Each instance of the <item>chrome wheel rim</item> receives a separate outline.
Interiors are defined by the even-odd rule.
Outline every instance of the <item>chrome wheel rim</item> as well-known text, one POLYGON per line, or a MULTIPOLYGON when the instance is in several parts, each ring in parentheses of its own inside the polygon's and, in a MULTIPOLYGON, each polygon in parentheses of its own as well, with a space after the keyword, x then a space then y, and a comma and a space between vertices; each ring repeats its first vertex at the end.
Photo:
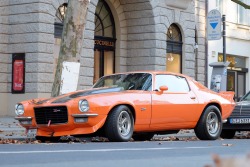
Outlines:
POLYGON ((213 112, 210 112, 207 117, 207 121, 206 122, 208 133, 211 135, 216 135, 218 131, 219 125, 219 120, 217 114, 213 112))
POLYGON ((124 136, 128 135, 131 129, 131 119, 129 113, 127 111, 123 111, 119 114, 118 119, 118 127, 119 133, 123 136, 124 136))

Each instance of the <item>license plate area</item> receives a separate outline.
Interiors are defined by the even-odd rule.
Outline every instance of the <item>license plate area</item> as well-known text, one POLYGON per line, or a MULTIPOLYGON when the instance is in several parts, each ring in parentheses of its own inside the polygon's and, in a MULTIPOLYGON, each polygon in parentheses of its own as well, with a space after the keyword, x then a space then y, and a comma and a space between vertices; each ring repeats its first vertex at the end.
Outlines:
POLYGON ((231 118, 230 120, 230 124, 250 124, 250 118, 231 118))
POLYGON ((35 138, 37 133, 37 129, 28 129, 27 133, 27 137, 30 138, 35 138))

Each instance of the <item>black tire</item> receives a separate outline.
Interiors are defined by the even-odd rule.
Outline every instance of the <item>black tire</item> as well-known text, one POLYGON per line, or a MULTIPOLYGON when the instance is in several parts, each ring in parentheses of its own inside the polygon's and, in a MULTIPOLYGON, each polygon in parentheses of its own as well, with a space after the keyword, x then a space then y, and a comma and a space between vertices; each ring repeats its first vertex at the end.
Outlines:
POLYGON ((232 139, 235 135, 236 131, 234 130, 227 129, 223 129, 220 136, 222 137, 220 138, 228 139, 232 139))
POLYGON ((221 116, 220 111, 216 106, 212 105, 210 106, 208 106, 203 112, 194 130, 197 137, 201 140, 214 140, 218 139, 221 133, 222 129, 222 120, 221 116))
POLYGON ((108 116, 108 117, 105 124, 105 133, 107 138, 112 142, 126 142, 130 140, 132 136, 134 128, 134 119, 132 114, 130 110, 127 106, 123 105, 121 105, 116 107, 115 107, 108 116))
POLYGON ((153 138, 154 134, 152 133, 143 133, 141 134, 137 134, 133 135, 134 142, 135 141, 149 141, 153 138))
POLYGON ((36 136, 35 138, 43 143, 48 142, 58 142, 60 139, 60 137, 48 137, 40 136, 36 136))

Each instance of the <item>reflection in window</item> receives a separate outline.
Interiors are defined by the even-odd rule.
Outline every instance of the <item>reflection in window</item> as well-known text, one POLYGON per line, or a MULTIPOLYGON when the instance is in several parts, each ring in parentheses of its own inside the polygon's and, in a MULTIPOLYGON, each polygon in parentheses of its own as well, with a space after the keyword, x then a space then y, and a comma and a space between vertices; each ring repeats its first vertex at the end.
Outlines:
POLYGON ((168 87, 168 91, 166 92, 189 92, 190 90, 189 86, 185 78, 180 76, 172 75, 156 75, 155 89, 159 90, 160 86, 166 86, 168 87))
POLYGON ((151 90, 152 81, 152 77, 151 74, 145 73, 133 73, 129 74, 119 74, 115 75, 105 76, 99 79, 95 85, 93 86, 94 88, 105 87, 121 87, 125 90, 151 90))

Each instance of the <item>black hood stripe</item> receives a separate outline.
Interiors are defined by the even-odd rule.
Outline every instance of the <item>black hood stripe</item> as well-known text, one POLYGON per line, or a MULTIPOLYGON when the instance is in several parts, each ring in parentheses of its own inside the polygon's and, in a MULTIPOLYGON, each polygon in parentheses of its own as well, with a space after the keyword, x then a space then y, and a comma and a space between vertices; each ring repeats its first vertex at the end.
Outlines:
POLYGON ((114 92, 118 92, 123 91, 123 88, 121 87, 113 87, 115 88, 110 88, 96 89, 84 91, 78 92, 74 94, 68 95, 70 96, 65 96, 61 98, 57 99, 51 103, 64 103, 75 98, 91 95, 96 94, 100 94, 114 92))

